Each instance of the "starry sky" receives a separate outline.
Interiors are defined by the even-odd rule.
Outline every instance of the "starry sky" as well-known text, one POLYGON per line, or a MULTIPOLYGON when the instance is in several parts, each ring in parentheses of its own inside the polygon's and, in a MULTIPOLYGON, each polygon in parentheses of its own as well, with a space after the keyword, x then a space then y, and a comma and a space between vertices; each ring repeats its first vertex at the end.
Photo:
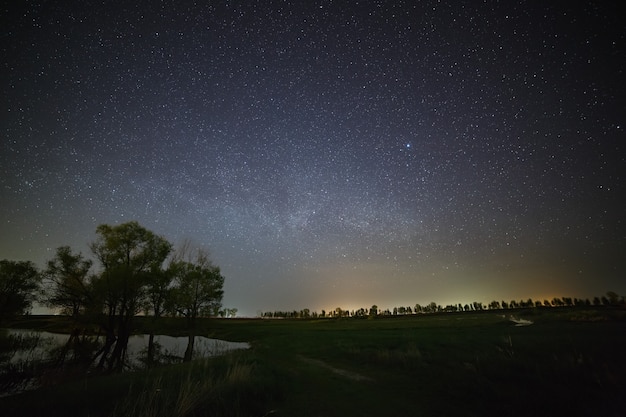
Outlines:
POLYGON ((276 310, 411 306, 435 301, 439 304, 565 296, 592 297, 612 290, 625 295, 626 227, 623 214, 626 174, 625 95, 626 32, 617 2, 379 1, 137 1, 7 1, 0 10, 0 135, 0 258, 45 263, 62 244, 88 255, 97 225, 135 221, 178 245, 186 239, 207 250, 226 278, 223 304, 246 316, 276 310))

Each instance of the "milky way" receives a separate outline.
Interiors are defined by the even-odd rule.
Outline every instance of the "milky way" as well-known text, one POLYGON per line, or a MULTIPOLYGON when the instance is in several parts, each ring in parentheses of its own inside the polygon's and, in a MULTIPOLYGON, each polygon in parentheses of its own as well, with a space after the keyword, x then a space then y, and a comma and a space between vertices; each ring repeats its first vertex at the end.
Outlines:
POLYGON ((276 309, 387 306, 568 295, 590 297, 611 290, 626 293, 621 257, 626 251, 626 233, 620 200, 625 194, 625 29, 617 7, 609 4, 513 4, 498 2, 353 2, 350 6, 334 1, 286 2, 136 2, 16 2, 0 9, 2 29, 0 187, 0 258, 33 260, 41 265, 63 244, 87 253, 98 224, 133 220, 176 243, 186 239, 209 249, 226 278, 224 304, 249 314, 276 309))

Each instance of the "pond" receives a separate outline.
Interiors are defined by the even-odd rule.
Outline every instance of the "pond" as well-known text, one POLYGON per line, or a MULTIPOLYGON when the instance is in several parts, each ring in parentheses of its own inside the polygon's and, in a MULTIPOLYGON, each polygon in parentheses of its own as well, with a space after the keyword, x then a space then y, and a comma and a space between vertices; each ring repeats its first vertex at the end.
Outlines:
MULTIPOLYGON (((70 349, 66 349, 71 335, 23 329, 0 329, 2 333, 3 347, 0 352, 0 397, 39 387, 37 375, 34 370, 40 367, 36 364, 47 363, 57 367, 76 359, 76 355, 88 359, 87 363, 91 362, 92 357, 104 343, 104 337, 89 337, 81 342, 80 352, 74 352, 70 349)), ((175 337, 164 335, 155 335, 155 357, 156 363, 164 364, 181 363, 189 340, 187 337, 175 337)), ((224 354, 234 350, 247 349, 251 346, 246 342, 232 342, 200 336, 195 336, 193 358, 211 357, 224 354)), ((129 338, 127 349, 126 369, 135 370, 144 367, 149 338, 149 335, 134 335, 129 338)), ((97 363, 97 357, 93 363, 97 363)))
MULTIPOLYGON (((16 362, 27 360, 45 360, 50 359, 50 353, 63 347, 68 341, 70 335, 49 332, 20 329, 7 329, 7 336, 35 340, 29 348, 15 352, 10 360, 16 362)), ((251 346, 246 342, 234 342, 200 336, 195 336, 194 357, 208 357, 221 355, 233 350, 247 349, 251 346)), ((155 335, 154 340, 161 355, 166 355, 173 363, 177 358, 182 360, 188 341, 188 337, 175 337, 164 335, 155 335)), ((149 335, 140 334, 131 336, 128 343, 127 352, 127 357, 130 367, 136 367, 141 365, 141 356, 145 354, 148 345, 149 335)), ((103 337, 99 338, 103 343, 103 337)))

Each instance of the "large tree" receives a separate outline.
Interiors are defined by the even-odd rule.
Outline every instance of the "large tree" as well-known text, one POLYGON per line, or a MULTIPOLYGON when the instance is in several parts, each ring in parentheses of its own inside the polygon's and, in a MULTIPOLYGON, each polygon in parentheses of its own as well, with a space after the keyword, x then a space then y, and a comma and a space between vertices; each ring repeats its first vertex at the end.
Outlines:
POLYGON ((147 357, 147 364, 150 365, 154 362, 155 350, 155 334, 157 322, 160 318, 167 310, 172 301, 172 296, 173 292, 172 283, 174 276, 171 268, 165 269, 157 268, 150 271, 149 279, 146 282, 144 303, 143 308, 146 315, 151 317, 149 329, 149 335, 147 357))
POLYGON ((224 277, 220 274, 220 268, 212 264, 206 252, 198 250, 196 255, 186 260, 176 259, 170 266, 173 273, 175 282, 173 302, 175 312, 187 318, 189 342, 184 357, 184 361, 190 361, 193 353, 196 329, 196 318, 203 316, 214 316, 220 311, 223 294, 224 277))
POLYGON ((106 366, 110 370, 120 370, 123 366, 133 318, 140 310, 145 294, 146 284, 151 278, 151 272, 160 270, 173 247, 168 241, 132 221, 115 226, 103 224, 97 227, 98 239, 90 246, 103 268, 101 273, 93 282, 93 292, 100 302, 102 310, 106 317, 102 324, 107 336, 98 367, 106 366))
POLYGON ((69 246, 58 247, 54 258, 48 261, 47 268, 44 273, 45 291, 44 300, 49 307, 60 309, 62 313, 70 315, 75 318, 85 309, 88 304, 89 298, 89 282, 88 275, 92 264, 91 260, 84 259, 81 253, 74 254, 69 246))
POLYGON ((0 323, 6 318, 16 315, 27 313, 36 299, 41 277, 33 263, 29 261, 18 261, 0 260, 0 323))

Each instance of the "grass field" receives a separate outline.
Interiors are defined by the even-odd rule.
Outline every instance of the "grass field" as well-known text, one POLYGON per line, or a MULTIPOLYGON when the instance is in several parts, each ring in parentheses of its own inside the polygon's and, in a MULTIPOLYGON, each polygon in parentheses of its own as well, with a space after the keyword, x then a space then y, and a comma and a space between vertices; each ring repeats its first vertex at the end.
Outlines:
MULTIPOLYGON (((626 416, 626 322, 622 311, 539 309, 526 311, 525 317, 533 321, 533 326, 517 327, 499 312, 440 314, 369 319, 271 320, 237 319, 205 320, 199 334, 227 340, 250 342, 253 348, 216 358, 121 375, 86 377, 0 400, 1 415, 90 416, 132 415, 137 416, 426 416, 536 416, 558 415, 581 416, 626 416)), ((15 325, 58 331, 65 325, 60 318, 32 317, 15 325)), ((180 322, 170 318, 162 323, 163 334, 180 335, 180 322)), ((137 320, 137 331, 141 333, 142 321, 137 320)))

